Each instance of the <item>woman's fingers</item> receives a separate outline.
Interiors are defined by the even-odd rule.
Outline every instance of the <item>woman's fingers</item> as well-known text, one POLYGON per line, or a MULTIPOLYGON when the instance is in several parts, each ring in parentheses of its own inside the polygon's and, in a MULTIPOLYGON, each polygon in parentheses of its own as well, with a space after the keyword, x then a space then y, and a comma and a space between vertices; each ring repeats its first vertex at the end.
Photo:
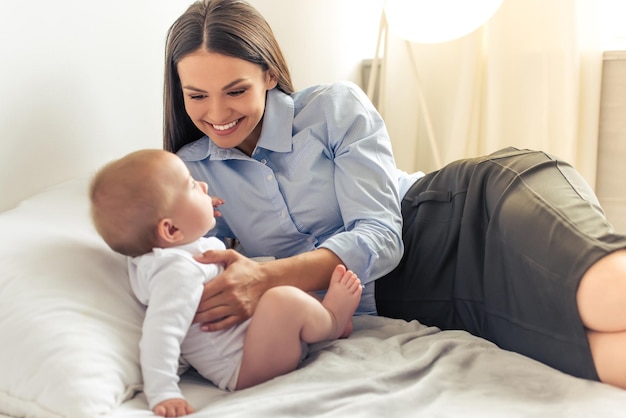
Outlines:
POLYGON ((206 323, 202 323, 201 330, 207 332, 211 332, 224 330, 230 328, 243 322, 249 318, 242 316, 238 316, 230 315, 232 316, 223 317, 220 321, 206 323))
POLYGON ((194 258, 196 261, 207 264, 216 263, 224 265, 226 267, 234 262, 234 261, 243 256, 233 250, 210 250, 201 254, 195 255, 194 258))
POLYGON ((193 321, 195 323, 210 323, 219 321, 228 316, 237 314, 237 311, 242 311, 236 308, 237 304, 232 301, 229 303, 230 298, 228 298, 223 294, 221 293, 205 299, 200 303, 193 321))
POLYGON ((194 322, 202 324, 201 329, 205 331, 213 331, 222 330, 243 322, 251 316, 257 301, 250 298, 250 288, 252 279, 255 275, 258 264, 250 260, 233 250, 214 250, 195 257, 197 261, 205 263, 220 263, 226 269, 212 280, 205 284, 194 322))
POLYGON ((199 310, 195 316, 193 322, 201 324, 201 330, 206 331, 216 331, 226 329, 242 322, 249 318, 247 311, 239 304, 235 301, 230 304, 219 302, 221 294, 212 298, 207 302, 212 304, 216 303, 217 304, 201 312, 199 310))

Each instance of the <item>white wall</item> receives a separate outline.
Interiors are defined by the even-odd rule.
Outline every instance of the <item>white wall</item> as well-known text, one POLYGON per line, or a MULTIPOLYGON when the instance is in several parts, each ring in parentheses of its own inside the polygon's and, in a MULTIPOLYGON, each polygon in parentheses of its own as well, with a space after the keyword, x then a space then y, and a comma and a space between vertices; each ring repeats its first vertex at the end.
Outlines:
MULTIPOLYGON (((190 4, 191 0, 28 0, 1 0, 0 5, 0 188, 0 212, 13 206, 20 200, 48 186, 79 175, 88 175, 103 163, 138 148, 161 146, 163 49, 166 30, 176 17, 190 4)), ((360 62, 374 53, 382 1, 342 0, 250 0, 270 22, 290 64, 296 87, 342 79, 360 82, 360 62)))
POLYGON ((290 65, 294 83, 298 89, 314 84, 345 79, 360 83, 361 61, 374 55, 383 0, 248 0, 264 15, 271 25, 290 65))

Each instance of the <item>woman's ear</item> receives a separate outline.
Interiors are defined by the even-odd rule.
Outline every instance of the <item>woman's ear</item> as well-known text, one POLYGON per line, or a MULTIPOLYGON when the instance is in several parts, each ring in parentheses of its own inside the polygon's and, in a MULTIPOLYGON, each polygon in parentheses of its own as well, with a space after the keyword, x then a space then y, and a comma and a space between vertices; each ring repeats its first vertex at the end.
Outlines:
POLYGON ((273 74, 271 70, 267 70, 265 74, 266 78, 266 90, 271 90, 275 88, 278 84, 278 78, 273 74))
POLYGON ((182 231, 174 225, 173 220, 169 218, 164 218, 159 221, 157 227, 157 235, 160 241, 162 241, 167 244, 176 244, 184 238, 182 231))

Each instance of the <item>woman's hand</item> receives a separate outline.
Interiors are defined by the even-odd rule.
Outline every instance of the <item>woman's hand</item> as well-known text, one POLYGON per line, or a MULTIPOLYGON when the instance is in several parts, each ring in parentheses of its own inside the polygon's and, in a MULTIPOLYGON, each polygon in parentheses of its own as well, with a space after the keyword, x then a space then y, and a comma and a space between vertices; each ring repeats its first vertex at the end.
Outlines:
POLYGON ((345 264, 332 251, 323 248, 293 256, 260 263, 247 258, 234 250, 212 250, 194 258, 201 263, 220 263, 225 267, 225 271, 204 285, 202 297, 193 323, 200 323, 202 331, 214 331, 223 330, 238 324, 250 318, 255 310, 259 300, 265 291, 273 286, 284 285, 292 285, 308 292, 327 288, 332 273, 337 264, 345 264))
POLYGON ((195 257, 197 261, 205 263, 218 263, 224 265, 225 271, 206 284, 205 284, 201 300, 193 323, 201 323, 202 331, 216 331, 226 329, 238 324, 250 318, 256 308, 259 298, 267 289, 267 285, 263 279, 259 263, 251 260, 233 250, 212 250, 195 257))

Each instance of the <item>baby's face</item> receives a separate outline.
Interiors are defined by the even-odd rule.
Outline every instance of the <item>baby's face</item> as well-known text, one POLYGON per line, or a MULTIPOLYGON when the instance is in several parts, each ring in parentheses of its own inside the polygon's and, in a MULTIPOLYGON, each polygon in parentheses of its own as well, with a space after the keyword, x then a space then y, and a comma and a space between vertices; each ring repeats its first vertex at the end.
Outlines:
POLYGON ((214 208, 211 196, 208 195, 208 187, 207 183, 194 180, 184 162, 178 157, 172 154, 172 165, 173 185, 175 196, 174 208, 171 216, 176 226, 183 232, 186 242, 191 242, 203 236, 215 226, 214 208))

